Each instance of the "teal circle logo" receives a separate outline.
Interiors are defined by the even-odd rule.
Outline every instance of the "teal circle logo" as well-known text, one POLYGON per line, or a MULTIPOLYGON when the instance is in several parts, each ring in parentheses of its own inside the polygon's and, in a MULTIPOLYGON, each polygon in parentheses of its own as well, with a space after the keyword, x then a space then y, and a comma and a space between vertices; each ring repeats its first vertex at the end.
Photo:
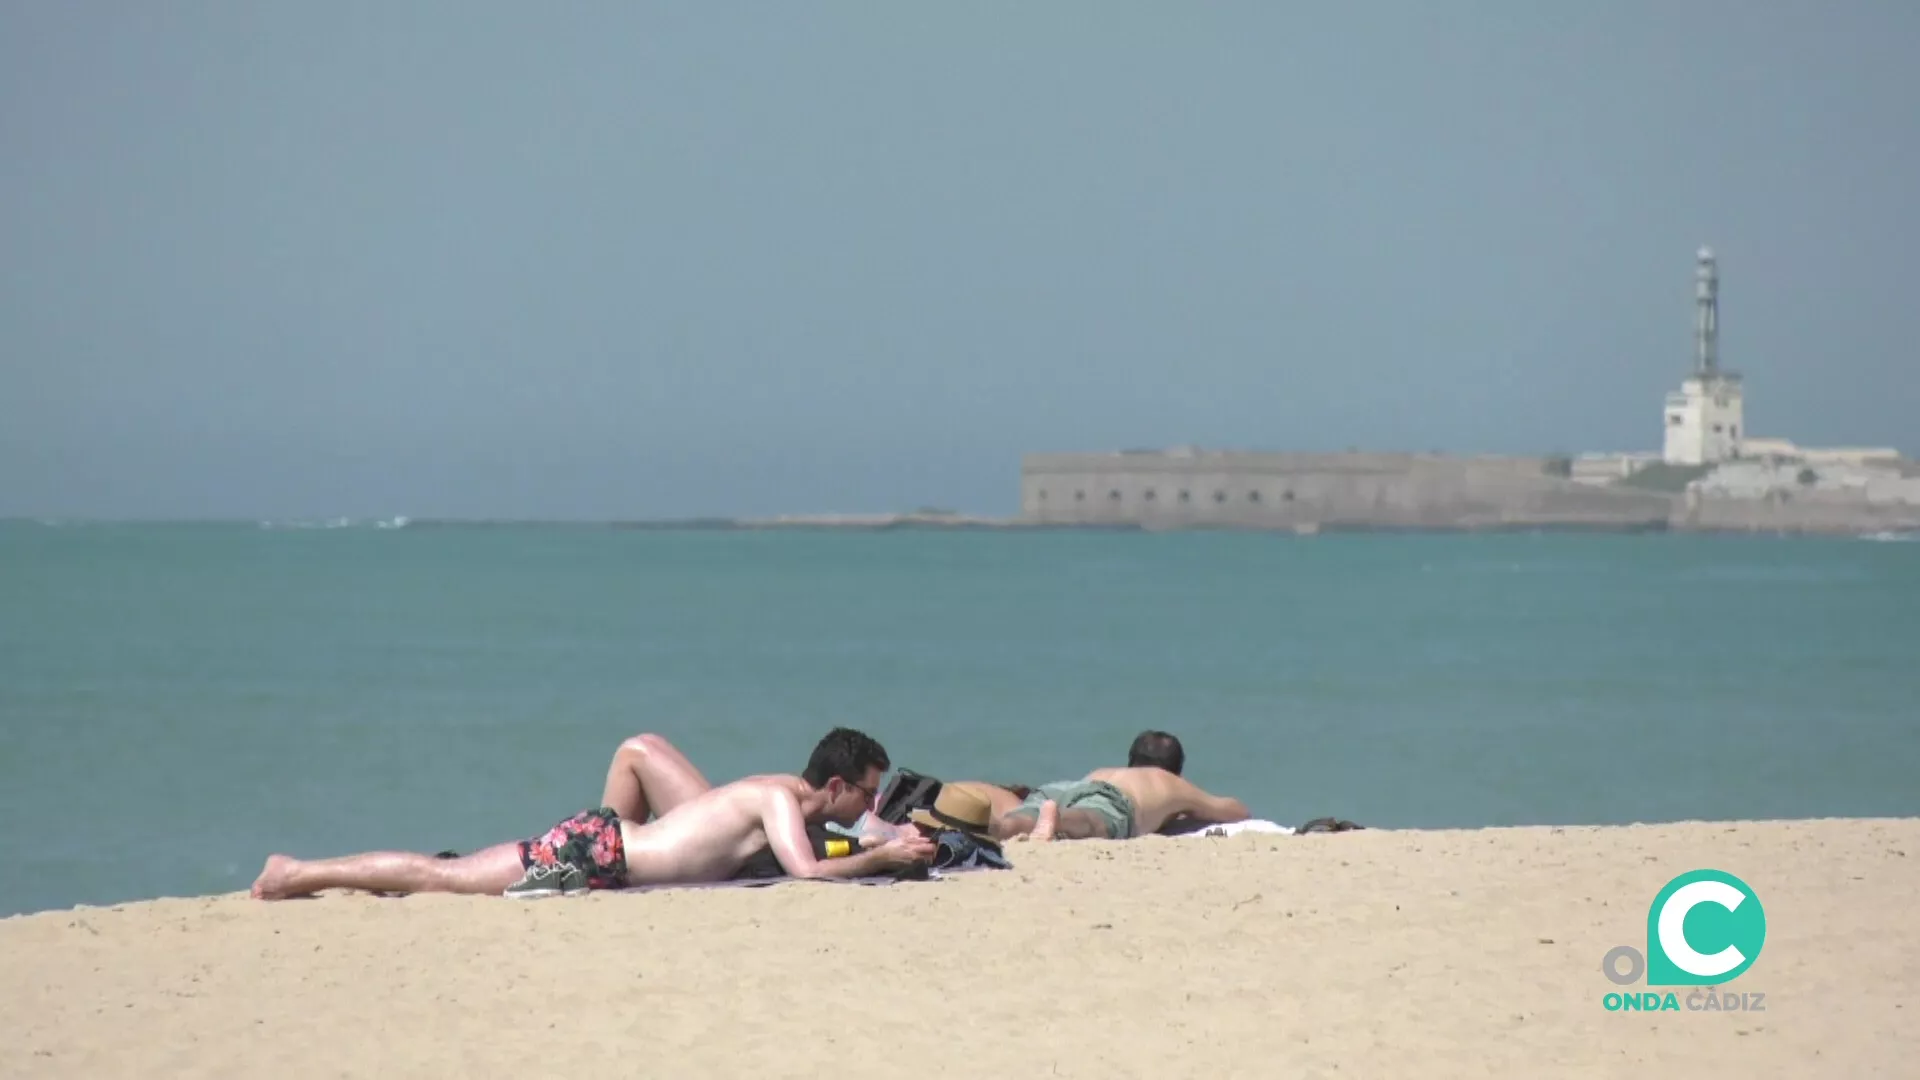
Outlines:
POLYGON ((1648 912, 1646 974, 1648 985, 1708 985, 1728 982, 1746 971, 1759 956, 1766 936, 1766 915, 1757 894, 1741 879, 1722 871, 1705 869, 1688 872, 1671 880, 1656 896, 1648 912))

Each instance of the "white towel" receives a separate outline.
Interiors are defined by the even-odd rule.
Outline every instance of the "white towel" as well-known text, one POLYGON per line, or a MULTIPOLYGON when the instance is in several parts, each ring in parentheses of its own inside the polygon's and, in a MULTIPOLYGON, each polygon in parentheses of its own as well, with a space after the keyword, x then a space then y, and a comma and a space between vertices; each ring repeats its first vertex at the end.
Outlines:
POLYGON ((1238 822, 1210 825, 1204 828, 1181 834, 1180 837, 1208 837, 1231 836, 1243 832, 1253 832, 1283 835, 1290 835, 1296 832, 1294 828, 1263 819, 1250 819, 1238 822))

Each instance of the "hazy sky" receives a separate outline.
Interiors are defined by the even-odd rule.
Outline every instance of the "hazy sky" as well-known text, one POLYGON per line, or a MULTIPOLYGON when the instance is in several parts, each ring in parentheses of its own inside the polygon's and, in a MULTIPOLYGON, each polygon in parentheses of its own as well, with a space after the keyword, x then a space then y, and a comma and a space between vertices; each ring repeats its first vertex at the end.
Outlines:
POLYGON ((1705 241, 1722 255, 1724 362, 1747 374, 1749 429, 1812 443, 1891 444, 1920 455, 1920 6, 1906 0, 1557 2, 830 4, 79 2, 0 1, 0 514, 129 516, 452 515, 599 517, 951 507, 1011 513, 1023 452, 1165 445, 1524 452, 1657 448, 1662 398, 1690 365, 1692 252, 1705 241))

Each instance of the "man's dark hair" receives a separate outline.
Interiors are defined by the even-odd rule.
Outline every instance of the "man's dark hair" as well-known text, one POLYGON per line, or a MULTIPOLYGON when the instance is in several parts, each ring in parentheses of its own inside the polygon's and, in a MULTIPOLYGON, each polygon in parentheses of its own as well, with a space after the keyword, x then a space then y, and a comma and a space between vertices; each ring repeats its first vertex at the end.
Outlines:
POLYGON ((802 775, 802 779, 815 788, 823 787, 834 776, 850 784, 858 785, 864 783, 868 769, 878 767, 883 773, 891 768, 890 759, 881 744, 865 734, 854 729, 839 727, 827 733, 817 744, 802 775))
POLYGON ((1129 749, 1128 767, 1159 767, 1178 776, 1182 772, 1184 765, 1184 751, 1179 739, 1165 731, 1149 730, 1138 735, 1129 749))

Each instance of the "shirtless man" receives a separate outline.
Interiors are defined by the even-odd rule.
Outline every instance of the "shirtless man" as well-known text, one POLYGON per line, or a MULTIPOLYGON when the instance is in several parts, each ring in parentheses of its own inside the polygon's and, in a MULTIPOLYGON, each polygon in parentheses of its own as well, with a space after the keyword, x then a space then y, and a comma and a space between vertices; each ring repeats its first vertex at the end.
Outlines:
POLYGON ((1050 783, 1033 790, 1017 807, 995 818, 991 832, 996 840, 1125 839, 1154 834, 1170 819, 1183 815, 1210 822, 1236 822, 1251 817, 1245 805, 1237 799, 1213 795, 1163 767, 1151 765, 1096 769, 1081 780, 1050 783))
POLYGON ((443 859, 420 853, 380 852, 309 862, 273 854, 251 889, 257 899, 282 899, 337 888, 390 892, 436 892, 546 896, 641 884, 725 881, 755 852, 770 845, 785 871, 799 878, 857 877, 930 859, 934 845, 916 833, 869 845, 859 854, 828 860, 814 858, 805 825, 827 821, 851 824, 866 811, 889 764, 884 749, 872 739, 851 729, 835 729, 820 741, 802 775, 755 775, 696 795, 649 822, 636 820, 607 805, 573 816, 539 837, 499 844, 463 858, 443 859))

